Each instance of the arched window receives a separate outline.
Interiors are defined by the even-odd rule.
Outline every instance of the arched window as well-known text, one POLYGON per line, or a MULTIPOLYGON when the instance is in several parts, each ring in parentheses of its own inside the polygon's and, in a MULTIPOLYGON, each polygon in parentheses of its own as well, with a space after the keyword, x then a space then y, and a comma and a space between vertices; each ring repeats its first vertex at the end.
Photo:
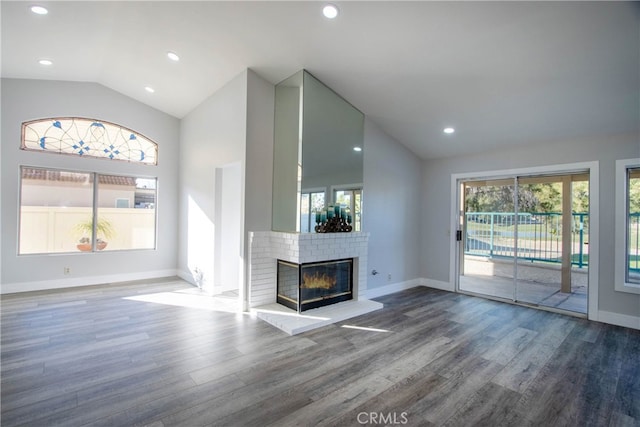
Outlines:
POLYGON ((86 157, 93 157, 156 165, 158 152, 157 144, 142 135, 122 126, 100 120, 84 118, 50 118, 26 122, 22 123, 22 132, 21 149, 26 150, 76 155, 86 157))
MULTIPOLYGON (((156 219, 157 179, 146 172, 143 176, 112 174, 88 171, 84 166, 82 171, 56 169, 46 166, 21 165, 20 182, 20 205, 18 255, 85 252, 105 252, 127 250, 156 249, 157 227, 156 219)), ((158 145, 142 135, 122 126, 103 121, 85 118, 50 118, 30 121, 22 123, 21 149, 26 150, 123 161, 145 165, 157 165, 158 145)))

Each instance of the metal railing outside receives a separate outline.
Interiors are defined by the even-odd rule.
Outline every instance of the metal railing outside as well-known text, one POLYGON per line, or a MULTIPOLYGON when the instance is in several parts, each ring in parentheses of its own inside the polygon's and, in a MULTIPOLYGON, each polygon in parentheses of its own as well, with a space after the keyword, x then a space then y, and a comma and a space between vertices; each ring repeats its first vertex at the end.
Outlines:
MULTIPOLYGON (((512 258, 517 255, 518 259, 536 262, 562 263, 562 213, 520 213, 476 212, 465 214, 466 222, 465 254, 480 256, 512 258), (515 254, 515 244, 516 222, 518 233, 518 250, 515 254)), ((589 260, 588 242, 589 230, 589 213, 572 213, 572 248, 571 252, 572 264, 580 268, 588 266, 589 260)))
POLYGON ((629 213, 628 230, 627 238, 628 242, 628 267, 629 271, 636 274, 640 274, 640 212, 629 213))

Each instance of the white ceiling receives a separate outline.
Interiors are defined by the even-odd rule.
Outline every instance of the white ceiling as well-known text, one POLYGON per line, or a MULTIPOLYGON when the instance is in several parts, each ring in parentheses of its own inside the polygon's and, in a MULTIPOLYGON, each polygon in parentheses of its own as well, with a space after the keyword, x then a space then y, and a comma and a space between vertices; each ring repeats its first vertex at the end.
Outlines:
POLYGON ((305 68, 362 111, 385 131, 423 158, 438 158, 520 144, 640 131, 640 2, 335 2, 342 13, 332 22, 321 15, 322 2, 173 1, 133 2, 37 2, 49 8, 49 14, 41 17, 29 11, 30 1, 1 1, 2 77, 88 81, 97 82, 179 118, 181 118, 248 66, 273 84, 305 68), (181 55, 178 64, 166 59, 168 49, 181 55), (50 58, 55 64, 46 68, 37 63, 40 58, 50 58), (448 125, 456 128, 456 134, 446 136, 441 130, 448 125), (152 95, 144 91, 146 85, 156 88, 152 95))

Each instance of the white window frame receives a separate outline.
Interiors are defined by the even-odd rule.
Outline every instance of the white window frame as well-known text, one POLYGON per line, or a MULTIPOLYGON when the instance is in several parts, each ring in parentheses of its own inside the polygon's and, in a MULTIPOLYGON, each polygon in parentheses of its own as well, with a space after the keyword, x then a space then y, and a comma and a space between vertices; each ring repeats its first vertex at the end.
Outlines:
POLYGON ((627 170, 630 168, 640 167, 640 158, 631 158, 629 159, 621 159, 616 161, 615 196, 615 250, 614 254, 615 264, 614 282, 616 291, 636 294, 640 294, 640 284, 631 283, 627 282, 626 266, 627 246, 627 182, 627 170))

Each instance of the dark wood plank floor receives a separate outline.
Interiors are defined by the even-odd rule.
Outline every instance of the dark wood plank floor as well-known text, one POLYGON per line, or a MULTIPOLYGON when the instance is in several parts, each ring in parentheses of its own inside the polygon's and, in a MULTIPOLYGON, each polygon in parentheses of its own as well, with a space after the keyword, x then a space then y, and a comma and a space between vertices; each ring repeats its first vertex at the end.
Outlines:
POLYGON ((145 301, 151 295, 184 289, 187 285, 177 280, 135 283, 3 296, 1 308, 1 426, 209 426, 355 426, 359 425, 460 426, 640 426, 640 331, 617 327, 547 312, 420 287, 377 299, 386 305, 377 312, 292 337, 251 316, 145 301))

